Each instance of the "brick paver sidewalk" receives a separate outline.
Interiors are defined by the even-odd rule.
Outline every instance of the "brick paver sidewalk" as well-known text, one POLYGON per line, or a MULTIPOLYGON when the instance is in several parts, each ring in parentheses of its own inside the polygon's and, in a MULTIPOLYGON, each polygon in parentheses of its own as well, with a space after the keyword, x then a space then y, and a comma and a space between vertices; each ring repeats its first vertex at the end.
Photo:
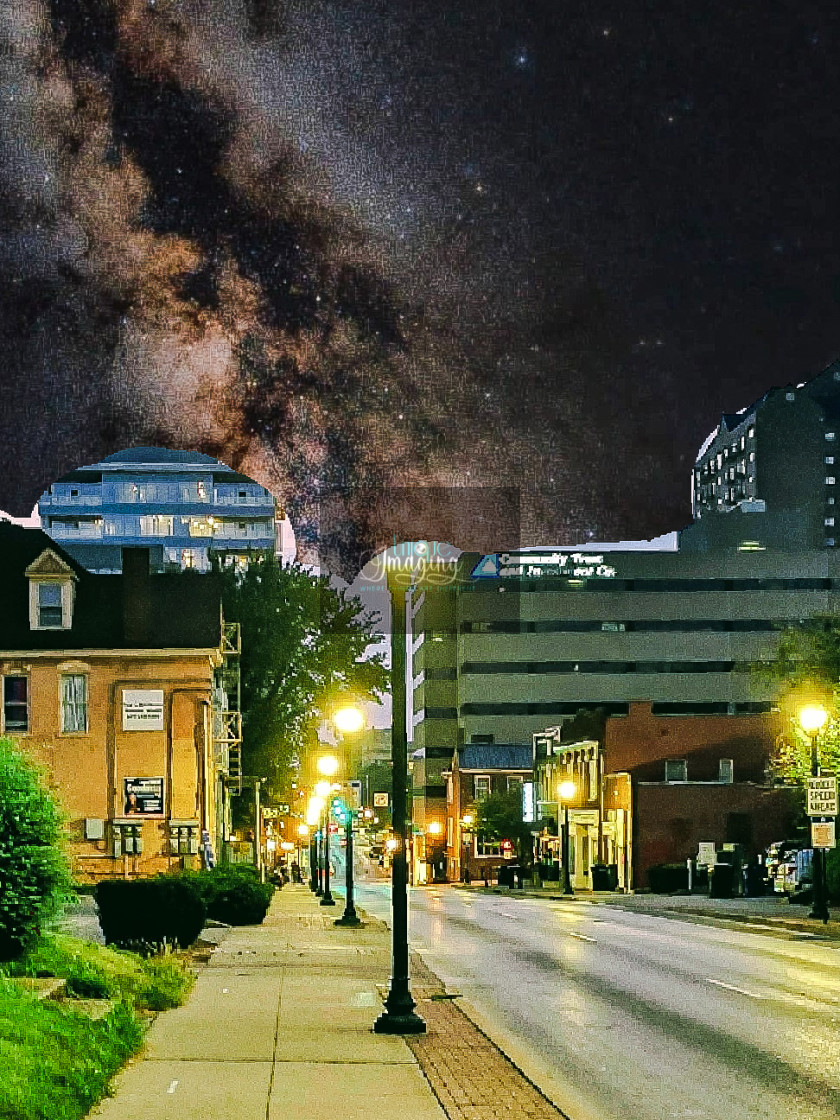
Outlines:
POLYGON ((568 1117, 545 1097, 510 1060, 460 1009, 454 999, 448 996, 443 985, 416 954, 412 954, 411 966, 413 995, 418 1004, 417 1009, 427 1024, 427 1034, 406 1037, 409 1045, 449 1120, 510 1120, 514 1117, 524 1117, 530 1120, 556 1120, 568 1117))

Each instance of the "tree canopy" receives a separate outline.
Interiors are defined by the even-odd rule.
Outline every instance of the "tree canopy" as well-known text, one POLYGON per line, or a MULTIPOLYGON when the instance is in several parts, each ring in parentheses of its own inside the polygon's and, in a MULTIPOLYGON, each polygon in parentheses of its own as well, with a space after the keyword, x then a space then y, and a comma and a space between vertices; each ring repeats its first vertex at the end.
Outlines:
POLYGON ((827 710, 828 720, 817 736, 821 770, 840 774, 840 615, 819 615, 785 629, 782 633, 776 657, 772 662, 760 665, 758 672, 779 686, 782 729, 770 765, 775 778, 803 787, 811 773, 811 737, 799 725, 798 714, 804 705, 819 703, 827 710))
POLYGON ((476 828, 488 840, 509 840, 514 844, 520 861, 530 863, 532 847, 531 825, 523 821, 522 791, 517 786, 507 791, 491 794, 479 800, 476 805, 476 828))
POLYGON ((368 648, 381 638, 374 628, 377 618, 365 610, 360 600, 346 597, 323 576, 314 576, 298 565, 283 566, 272 559, 251 563, 245 572, 223 572, 223 604, 226 621, 242 624, 241 705, 243 716, 243 770, 247 774, 269 779, 269 793, 283 788, 293 758, 314 743, 318 727, 336 701, 351 695, 354 700, 381 700, 389 686, 389 674, 382 654, 368 655, 368 648))

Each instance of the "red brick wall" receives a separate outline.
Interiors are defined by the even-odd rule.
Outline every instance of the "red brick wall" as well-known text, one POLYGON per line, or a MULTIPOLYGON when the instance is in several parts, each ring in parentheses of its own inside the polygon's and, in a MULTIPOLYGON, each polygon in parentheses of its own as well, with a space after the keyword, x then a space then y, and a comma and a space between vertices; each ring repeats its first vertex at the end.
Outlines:
POLYGON ((771 842, 789 837, 793 813, 792 791, 786 788, 765 788, 749 784, 717 785, 663 783, 635 783, 634 828, 633 848, 634 884, 637 890, 648 886, 647 869, 656 864, 681 862, 697 856, 699 841, 714 841, 719 847, 726 842, 740 839, 732 830, 738 822, 732 820, 732 813, 746 816, 751 837, 745 851, 747 857, 763 851, 771 842))
POLYGON ((686 759, 689 781, 716 781, 719 773, 718 765, 721 758, 734 759, 734 782, 763 782, 766 760, 773 747, 779 731, 778 714, 731 716, 653 716, 649 703, 633 703, 627 717, 612 717, 607 720, 605 735, 605 770, 611 773, 629 771, 639 781, 663 781, 665 758, 686 759))

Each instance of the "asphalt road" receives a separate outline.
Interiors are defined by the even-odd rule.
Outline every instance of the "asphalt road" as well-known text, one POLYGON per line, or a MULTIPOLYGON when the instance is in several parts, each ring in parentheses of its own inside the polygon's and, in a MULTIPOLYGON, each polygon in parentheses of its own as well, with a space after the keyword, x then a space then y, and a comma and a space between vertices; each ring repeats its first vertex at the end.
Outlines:
MULTIPOLYGON (((490 1034, 573 1120, 663 1120, 666 1116, 702 1120, 821 1120, 840 1116, 840 945, 811 938, 702 925, 572 901, 531 900, 509 896, 481 895, 442 886, 410 891, 410 941, 432 970, 467 1001, 490 1034)), ((389 884, 364 879, 357 884, 357 903, 373 915, 389 920, 389 884)))

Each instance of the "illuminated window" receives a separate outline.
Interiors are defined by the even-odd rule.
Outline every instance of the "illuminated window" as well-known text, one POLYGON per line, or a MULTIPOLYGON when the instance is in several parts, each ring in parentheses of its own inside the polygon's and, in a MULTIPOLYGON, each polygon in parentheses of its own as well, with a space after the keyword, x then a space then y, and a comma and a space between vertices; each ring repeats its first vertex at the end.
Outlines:
POLYGON ((476 775, 474 779, 474 795, 476 799, 480 799, 489 796, 490 792, 490 784, 491 780, 488 775, 476 775))
POLYGON ((835 476, 826 476, 825 481, 826 485, 834 485, 836 481, 835 476))
POLYGON ((829 441, 835 440, 836 436, 835 432, 831 431, 825 433, 825 439, 829 441))

